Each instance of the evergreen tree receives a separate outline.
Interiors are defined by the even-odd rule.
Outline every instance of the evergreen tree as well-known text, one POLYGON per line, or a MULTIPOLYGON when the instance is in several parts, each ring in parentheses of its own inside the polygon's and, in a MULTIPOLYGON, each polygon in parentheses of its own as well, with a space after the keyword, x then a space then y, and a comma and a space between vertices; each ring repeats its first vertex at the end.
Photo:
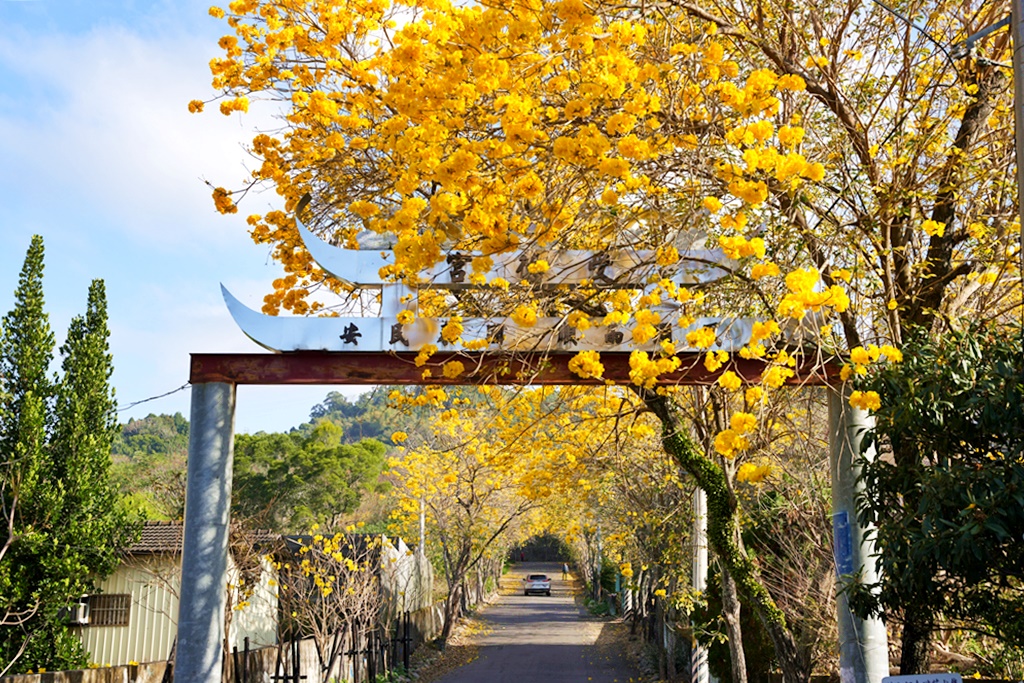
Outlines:
POLYGON ((63 376, 59 381, 48 376, 55 341, 44 308, 43 289, 43 241, 38 235, 32 240, 15 295, 15 307, 3 318, 0 341, 0 515, 0 674, 40 668, 55 670, 82 667, 87 661, 86 653, 61 616, 61 609, 94 587, 92 582, 113 570, 117 542, 125 540, 130 527, 109 479, 110 445, 113 437, 115 404, 109 384, 111 361, 107 343, 106 306, 102 283, 92 283, 86 316, 75 318, 63 347, 63 376))
POLYGON ((130 542, 131 525, 119 501, 120 496, 110 474, 112 444, 118 429, 115 398, 109 380, 113 372, 112 358, 109 352, 105 289, 103 281, 95 280, 90 287, 86 314, 72 320, 65 343, 61 348, 63 376, 56 392, 54 429, 50 441, 53 463, 53 477, 62 483, 63 499, 58 528, 73 533, 75 541, 64 555, 64 574, 75 577, 109 574, 117 565, 117 548, 130 542))
POLYGON ((36 624, 45 617, 46 603, 53 589, 47 569, 39 560, 39 554, 45 553, 60 497, 60 487, 48 485, 50 464, 46 447, 48 400, 52 392, 52 382, 47 375, 53 352, 54 339, 45 310, 42 285, 44 252, 42 239, 35 235, 30 245, 15 294, 15 306, 3 319, 0 331, 0 379, 4 387, 4 403, 0 413, 0 463, 2 470, 3 511, 5 524, 2 562, 0 569, 0 672, 6 670, 21 656, 34 651, 32 634, 36 631, 36 624))

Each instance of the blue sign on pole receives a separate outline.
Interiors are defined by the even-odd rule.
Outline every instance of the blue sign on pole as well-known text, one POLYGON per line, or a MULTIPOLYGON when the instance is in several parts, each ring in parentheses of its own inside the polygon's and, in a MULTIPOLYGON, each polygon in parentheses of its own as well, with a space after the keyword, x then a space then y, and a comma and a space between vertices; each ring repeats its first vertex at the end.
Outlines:
POLYGON ((848 511, 841 511, 833 514, 834 551, 837 574, 841 576, 854 573, 853 541, 852 532, 850 522, 850 516, 848 511))

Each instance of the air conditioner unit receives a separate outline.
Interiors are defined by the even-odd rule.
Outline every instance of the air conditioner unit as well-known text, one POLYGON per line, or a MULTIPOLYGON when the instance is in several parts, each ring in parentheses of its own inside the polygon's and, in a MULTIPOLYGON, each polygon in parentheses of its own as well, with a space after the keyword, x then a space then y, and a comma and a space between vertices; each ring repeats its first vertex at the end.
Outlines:
POLYGON ((70 625, 85 625, 89 624, 89 605, 85 602, 80 602, 69 605, 67 609, 67 620, 70 625))

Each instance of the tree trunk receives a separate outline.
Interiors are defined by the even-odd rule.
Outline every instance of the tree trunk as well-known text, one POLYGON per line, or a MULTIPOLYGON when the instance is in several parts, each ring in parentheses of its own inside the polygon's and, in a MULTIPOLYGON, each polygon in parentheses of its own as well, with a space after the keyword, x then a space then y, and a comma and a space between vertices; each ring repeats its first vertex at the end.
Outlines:
POLYGON ((732 683, 747 683, 747 673, 743 646, 741 621, 741 604, 739 600, 736 583, 724 566, 721 573, 723 615, 726 625, 730 655, 732 678, 732 683))
POLYGON ((677 414, 667 398, 653 391, 634 387, 647 406, 662 421, 662 440, 666 453, 696 480, 697 485, 707 494, 708 541, 723 568, 735 581, 738 593, 746 600, 764 626, 772 641, 777 661, 782 671, 784 683, 808 683, 810 676, 810 667, 798 649, 794 638, 786 624, 785 616, 775 603, 759 576, 756 566, 737 544, 739 525, 736 500, 729 489, 724 470, 697 449, 679 423, 677 414))
POLYGON ((900 675, 910 675, 927 673, 930 654, 931 638, 933 630, 930 612, 926 609, 920 610, 909 607, 905 609, 901 649, 900 668, 900 675))
POLYGON ((462 603, 463 591, 462 586, 464 585, 459 580, 451 592, 445 604, 443 629, 439 637, 439 646, 441 650, 445 649, 449 638, 452 632, 456 620, 460 613, 460 607, 462 603))

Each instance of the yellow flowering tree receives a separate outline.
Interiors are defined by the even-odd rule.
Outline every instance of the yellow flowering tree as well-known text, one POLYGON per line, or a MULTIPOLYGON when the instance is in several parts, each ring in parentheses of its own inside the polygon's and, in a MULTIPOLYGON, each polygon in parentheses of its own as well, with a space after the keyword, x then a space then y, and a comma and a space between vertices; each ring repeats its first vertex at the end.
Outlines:
MULTIPOLYGON (((410 443, 406 452, 390 462, 389 476, 394 483, 393 495, 395 510, 392 516, 395 529, 414 536, 421 512, 425 515, 428 542, 439 551, 447 586, 444 627, 439 637, 443 647, 464 604, 467 576, 489 561, 500 562, 510 542, 530 536, 538 508, 564 478, 556 463, 559 458, 552 434, 537 422, 539 418, 548 425, 537 391, 516 396, 495 388, 484 387, 464 395, 434 396, 441 406, 433 421, 433 434, 421 443, 410 443)), ((395 392, 395 401, 414 401, 395 392)), ((397 439, 404 442, 405 434, 396 434, 397 439)))
POLYGON ((322 682, 336 680, 339 673, 337 666, 346 650, 359 650, 363 644, 354 640, 363 638, 367 633, 387 624, 380 624, 384 597, 379 578, 382 545, 380 536, 358 535, 354 526, 341 531, 321 533, 319 527, 314 527, 310 535, 286 541, 271 560, 278 571, 277 591, 280 605, 282 634, 290 638, 308 637, 313 639, 319 656, 322 682))
MULTIPOLYGON (((666 447, 704 488, 717 489, 722 473, 684 439, 673 404, 654 388, 660 377, 681 365, 672 341, 656 342, 666 324, 693 328, 699 313, 715 314, 724 302, 749 301, 729 311, 797 319, 810 312, 846 309, 850 301, 839 286, 816 291, 817 273, 806 269, 751 296, 749 269, 775 274, 760 227, 777 219, 778 196, 794 194, 823 177, 825 167, 794 149, 795 132, 775 124, 781 112, 800 97, 802 78, 739 66, 707 22, 668 14, 643 19, 627 7, 589 6, 578 0, 492 6, 350 4, 341 9, 331 3, 231 3, 227 20, 236 33, 222 41, 226 56, 213 62, 215 85, 228 96, 221 111, 233 112, 257 96, 285 101, 289 113, 287 134, 256 136, 252 150, 261 163, 251 182, 271 182, 291 210, 309 194, 308 224, 334 241, 356 247, 361 231, 382 234, 395 245, 395 262, 380 274, 415 285, 423 272, 455 250, 475 253, 468 281, 490 288, 455 300, 421 301, 421 312, 503 311, 526 328, 544 311, 579 332, 593 326, 621 327, 634 344, 655 346, 633 354, 631 379, 642 400, 663 420, 666 447), (603 269, 578 289, 544 286, 544 253, 573 248, 605 252, 617 248, 646 249, 655 256, 627 273, 632 289, 610 287, 603 269), (721 250, 729 277, 708 293, 684 287, 667 275, 695 242, 721 250), (494 256, 513 250, 536 250, 521 283, 486 279, 494 256), (389 23, 398 10, 405 12, 400 29, 389 23)), ((322 282, 340 291, 344 285, 325 278, 304 252, 290 215, 273 211, 250 219, 256 241, 271 244, 289 275, 276 282, 264 310, 312 311, 309 292, 322 282)), ((783 668, 797 681, 792 636, 746 560, 718 534, 711 539, 759 613, 772 625, 783 668)), ((769 346, 781 328, 769 325, 744 348, 744 356, 768 358, 767 386, 777 389, 792 373, 769 346)), ((689 346, 708 350, 717 339, 713 327, 696 327, 685 336, 689 346)), ((582 356, 577 364, 591 376, 599 376, 600 361, 582 356)), ((218 208, 231 212, 233 193, 217 192, 218 208)), ((460 368, 450 364, 443 374, 457 376, 460 368)), ((712 510, 731 517, 729 505, 712 510)))
MULTIPOLYGON (((663 447, 709 495, 710 544, 770 633, 787 682, 806 676, 785 619, 758 576, 757 567, 735 542, 735 506, 725 468, 694 442, 675 395, 659 383, 682 365, 682 342, 703 354, 702 363, 728 397, 732 417, 713 435, 713 450, 726 459, 744 453, 778 390, 795 379, 794 348, 808 343, 824 353, 850 355, 843 378, 879 360, 897 361, 904 323, 928 324, 967 307, 988 315, 1020 302, 1013 192, 1007 172, 1011 150, 1005 77, 990 61, 1004 58, 1005 37, 992 37, 979 48, 989 61, 970 56, 955 63, 926 49, 925 35, 953 42, 971 31, 957 16, 995 17, 998 7, 976 12, 930 10, 928 35, 898 26, 878 8, 837 0, 825 5, 759 8, 723 2, 700 5, 674 0, 649 11, 628 5, 578 0, 512 0, 486 5, 370 0, 338 4, 323 0, 237 0, 212 11, 232 28, 211 66, 224 115, 243 112, 260 99, 282 106, 283 129, 253 138, 254 168, 241 189, 214 189, 216 208, 233 213, 238 198, 254 185, 271 185, 285 208, 249 216, 254 241, 270 245, 286 272, 265 300, 264 311, 306 314, 323 308, 320 287, 347 294, 352 287, 325 276, 303 247, 290 213, 303 205, 308 226, 335 244, 357 247, 368 236, 394 246, 395 259, 380 276, 414 286, 424 284, 426 271, 455 253, 469 254, 467 286, 458 296, 421 297, 418 314, 448 318, 441 337, 458 349, 479 350, 480 340, 462 341, 461 316, 505 316, 525 330, 554 323, 570 342, 594 327, 635 348, 630 360, 630 388, 661 421, 663 447), (729 354, 717 348, 723 331, 698 319, 750 315, 755 320, 737 355, 765 362, 753 410, 729 354), (572 288, 548 280, 559 252, 592 251, 587 280, 572 288), (515 252, 523 256, 517 282, 488 275, 496 258, 515 252), (645 257, 612 272, 599 259, 625 249, 645 257), (702 263, 686 256, 700 246, 719 255, 702 263), (678 271, 682 263, 705 274, 688 278, 678 271), (680 327, 674 343, 665 330, 680 327)), ((580 377, 602 378, 601 354, 585 349, 571 361, 580 377)), ((448 379, 461 376, 469 363, 450 361, 440 371, 448 379)), ((879 397, 861 393, 855 404, 871 409, 879 397)), ((424 347, 417 362, 425 365, 436 348, 424 347)))

